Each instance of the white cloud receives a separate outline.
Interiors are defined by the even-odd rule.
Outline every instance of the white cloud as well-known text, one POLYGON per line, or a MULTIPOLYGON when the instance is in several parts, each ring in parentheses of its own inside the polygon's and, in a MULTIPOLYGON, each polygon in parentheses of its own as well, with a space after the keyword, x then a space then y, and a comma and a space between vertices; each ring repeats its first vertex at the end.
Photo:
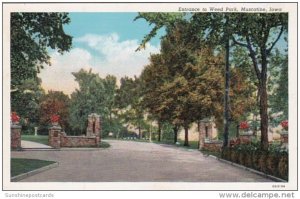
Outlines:
POLYGON ((95 66, 101 73, 114 75, 120 78, 121 77, 126 75, 131 77, 135 75, 139 75, 145 65, 149 63, 148 59, 151 53, 159 53, 159 47, 147 44, 146 49, 141 51, 136 52, 135 50, 138 48, 139 44, 138 40, 130 40, 120 41, 117 33, 113 33, 108 35, 102 35, 88 34, 82 37, 78 38, 73 41, 77 42, 82 43, 87 45, 98 53, 99 57, 96 57, 95 66))
POLYGON ((139 45, 138 40, 130 40, 120 41, 119 35, 116 32, 108 35, 103 35, 87 34, 82 37, 74 39, 74 43, 82 44, 80 46, 87 46, 87 48, 73 48, 70 52, 63 55, 56 53, 50 54, 51 58, 52 66, 46 66, 39 76, 42 77, 43 85, 46 90, 50 89, 55 90, 61 90, 69 94, 77 87, 77 85, 71 72, 76 72, 80 70, 80 68, 92 68, 94 72, 98 73, 103 77, 109 74, 115 75, 118 79, 126 75, 127 76, 132 77, 140 74, 144 66, 148 64, 150 53, 158 53, 160 47, 147 44, 145 50, 135 52, 139 45))
POLYGON ((92 67, 90 63, 92 58, 91 54, 87 51, 79 48, 75 48, 68 53, 61 55, 59 53, 55 52, 51 54, 51 66, 45 66, 45 68, 41 70, 39 76, 42 80, 42 84, 45 90, 56 90, 63 91, 68 94, 72 93, 78 86, 74 80, 74 76, 70 73, 80 71, 80 68, 90 68, 92 67))

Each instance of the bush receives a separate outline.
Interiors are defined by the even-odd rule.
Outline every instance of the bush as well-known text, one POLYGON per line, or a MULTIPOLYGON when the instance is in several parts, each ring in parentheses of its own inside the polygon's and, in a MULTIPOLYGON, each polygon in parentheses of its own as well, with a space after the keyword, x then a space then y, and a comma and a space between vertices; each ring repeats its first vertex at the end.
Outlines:
POLYGON ((258 142, 254 142, 250 144, 242 144, 229 148, 223 149, 221 156, 222 158, 245 166, 265 173, 271 175, 281 178, 288 181, 288 151, 280 146, 279 144, 271 144, 268 151, 261 151, 258 142))

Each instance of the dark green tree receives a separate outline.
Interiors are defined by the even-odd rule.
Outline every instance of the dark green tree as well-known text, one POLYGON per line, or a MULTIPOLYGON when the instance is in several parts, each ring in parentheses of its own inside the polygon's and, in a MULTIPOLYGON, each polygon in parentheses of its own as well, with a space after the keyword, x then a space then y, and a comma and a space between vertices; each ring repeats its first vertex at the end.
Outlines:
POLYGON ((274 118, 270 118, 270 120, 272 119, 275 121, 271 121, 276 127, 280 122, 280 121, 288 119, 288 56, 287 54, 283 54, 278 50, 276 50, 274 54, 272 56, 270 62, 270 74, 269 79, 268 90, 271 94, 269 98, 270 108, 270 113, 276 115, 280 114, 279 116, 274 118))
POLYGON ((39 106, 40 100, 44 93, 44 91, 40 85, 40 79, 27 79, 22 81, 17 90, 11 92, 11 111, 13 112, 17 112, 17 114, 21 116, 23 122, 22 124, 23 132, 33 133, 34 131, 34 127, 38 125, 39 121, 39 106))
POLYGON ((226 38, 238 45, 247 49, 250 58, 252 62, 252 66, 255 72, 258 82, 257 86, 259 101, 261 124, 261 146, 263 150, 268 150, 268 105, 267 82, 267 74, 268 64, 272 50, 278 41, 285 32, 287 32, 287 19, 288 15, 285 13, 253 13, 249 14, 241 13, 199 13, 191 14, 189 18, 180 16, 176 18, 174 15, 166 13, 167 14, 162 15, 154 13, 140 13, 137 18, 144 18, 150 23, 154 24, 154 28, 152 30, 144 39, 141 44, 141 47, 153 37, 158 29, 164 26, 168 29, 176 23, 185 19, 190 22, 190 41, 195 44, 195 48, 204 42, 210 45, 221 45, 226 38))
POLYGON ((50 57, 48 53, 48 48, 56 50, 61 54, 71 48, 72 41, 72 37, 65 33, 63 27, 66 24, 71 23, 67 13, 11 13, 11 89, 13 90, 18 89, 18 85, 20 85, 23 80, 36 78, 39 71, 43 68, 44 64, 50 65, 50 57))
POLYGON ((72 38, 64 32, 63 26, 71 21, 70 20, 67 13, 11 13, 11 27, 10 31, 11 41, 10 51, 11 71, 11 108, 22 116, 30 119, 31 122, 37 114, 38 104, 38 99, 40 96, 40 88, 41 80, 37 78, 37 74, 44 65, 50 65, 50 57, 48 51, 50 49, 56 50, 61 54, 71 48, 72 38), (35 87, 35 89, 29 88, 31 87, 35 87))
POLYGON ((116 81, 116 78, 112 76, 107 76, 106 78, 102 78, 97 74, 93 73, 92 70, 86 71, 82 69, 79 72, 73 73, 75 80, 79 85, 79 89, 75 89, 77 90, 71 94, 70 111, 70 124, 73 129, 78 133, 85 133, 87 125, 87 119, 89 114, 94 113, 100 114, 102 121, 103 127, 102 131, 104 136, 114 129, 115 125, 114 114, 116 81))
POLYGON ((130 124, 136 127, 138 131, 138 134, 139 138, 142 138, 142 133, 143 129, 147 128, 147 124, 145 120, 145 117, 143 108, 141 102, 141 94, 142 92, 141 87, 141 83, 139 78, 135 77, 134 78, 124 77, 125 78, 121 78, 120 83, 121 83, 120 87, 117 91, 116 100, 116 105, 119 109, 120 114, 119 115, 120 119, 121 117, 123 121, 123 125, 130 124))

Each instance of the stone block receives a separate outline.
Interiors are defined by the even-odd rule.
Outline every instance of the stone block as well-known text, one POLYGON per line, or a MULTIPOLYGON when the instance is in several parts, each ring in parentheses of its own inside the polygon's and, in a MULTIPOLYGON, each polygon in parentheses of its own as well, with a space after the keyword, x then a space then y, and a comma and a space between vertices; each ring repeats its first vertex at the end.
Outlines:
POLYGON ((21 126, 14 124, 12 124, 11 127, 11 149, 20 149, 21 147, 21 126))
POLYGON ((61 138, 62 136, 61 131, 61 127, 59 126, 53 126, 49 128, 49 138, 48 136, 49 145, 53 147, 54 148, 60 148, 61 146, 61 138))
POLYGON ((89 147, 98 146, 99 140, 100 139, 95 136, 89 136, 91 137, 83 136, 63 136, 61 139, 61 147, 89 147))
POLYGON ((212 141, 210 142, 204 142, 204 144, 202 148, 203 149, 214 152, 218 152, 221 151, 221 150, 223 143, 222 141, 212 141))

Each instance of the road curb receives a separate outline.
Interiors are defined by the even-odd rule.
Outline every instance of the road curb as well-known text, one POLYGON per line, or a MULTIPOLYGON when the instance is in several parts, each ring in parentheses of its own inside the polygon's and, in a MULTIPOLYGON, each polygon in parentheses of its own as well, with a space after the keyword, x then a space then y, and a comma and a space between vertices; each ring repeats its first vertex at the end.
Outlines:
POLYGON ((11 177, 11 182, 16 182, 26 178, 37 174, 53 168, 55 168, 59 166, 59 163, 57 162, 54 163, 34 170, 33 170, 26 173, 21 174, 13 177, 11 177))
POLYGON ((243 169, 251 172, 256 174, 267 178, 277 182, 283 182, 287 183, 288 182, 284 180, 274 176, 270 175, 264 173, 244 166, 230 161, 220 158, 217 157, 212 155, 208 155, 208 157, 210 157, 214 159, 218 160, 227 164, 232 165, 241 169, 243 169))

